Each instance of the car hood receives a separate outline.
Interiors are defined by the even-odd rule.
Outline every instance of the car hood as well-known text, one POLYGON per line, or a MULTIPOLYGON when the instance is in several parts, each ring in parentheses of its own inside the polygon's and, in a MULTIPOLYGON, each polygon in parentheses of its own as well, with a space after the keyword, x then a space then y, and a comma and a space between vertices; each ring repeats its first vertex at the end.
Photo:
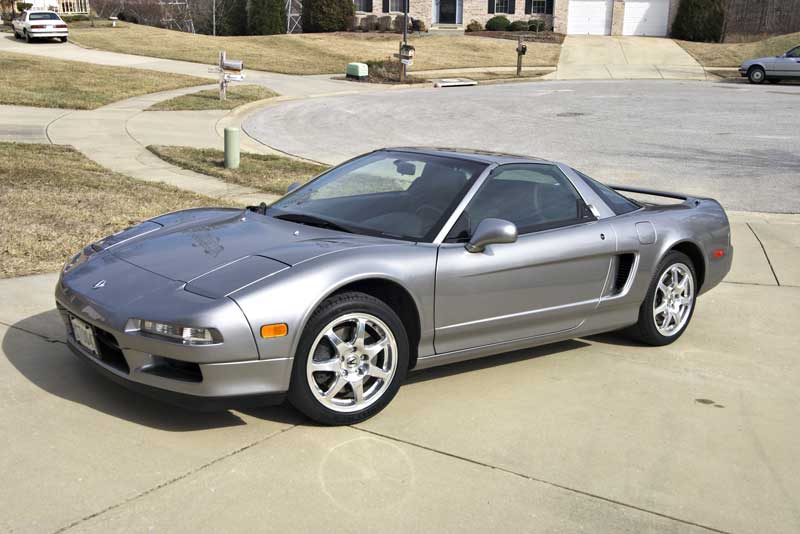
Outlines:
POLYGON ((107 251, 125 261, 170 279, 187 283, 218 270, 234 269, 239 279, 230 283, 247 283, 265 275, 323 255, 358 247, 386 244, 385 239, 343 233, 275 219, 249 211, 235 210, 190 210, 153 219, 161 228, 113 245, 107 251))

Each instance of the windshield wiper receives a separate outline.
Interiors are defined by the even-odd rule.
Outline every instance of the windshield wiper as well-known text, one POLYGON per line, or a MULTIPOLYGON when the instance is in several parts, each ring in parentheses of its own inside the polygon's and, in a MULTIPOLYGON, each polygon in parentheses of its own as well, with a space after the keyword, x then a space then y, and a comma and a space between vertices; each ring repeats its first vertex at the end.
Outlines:
POLYGON ((297 213, 287 213, 274 216, 277 219, 323 228, 349 233, 354 233, 354 231, 336 223, 313 215, 297 213))

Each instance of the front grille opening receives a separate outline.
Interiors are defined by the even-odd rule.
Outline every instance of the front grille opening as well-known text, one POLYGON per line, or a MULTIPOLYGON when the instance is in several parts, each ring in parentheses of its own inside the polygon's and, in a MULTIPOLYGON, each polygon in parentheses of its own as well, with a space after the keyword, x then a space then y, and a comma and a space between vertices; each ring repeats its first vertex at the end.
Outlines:
POLYGON ((99 359, 104 363, 118 370, 127 374, 131 371, 116 339, 112 334, 94 326, 95 337, 99 354, 99 359))
POLYGON ((619 255, 617 261, 617 266, 613 289, 613 294, 621 293, 624 289, 630 277, 634 261, 634 254, 630 253, 619 255))
POLYGON ((169 379, 190 382, 202 382, 202 373, 200 367, 197 363, 181 361, 170 358, 158 356, 153 356, 154 364, 142 370, 143 372, 169 379))

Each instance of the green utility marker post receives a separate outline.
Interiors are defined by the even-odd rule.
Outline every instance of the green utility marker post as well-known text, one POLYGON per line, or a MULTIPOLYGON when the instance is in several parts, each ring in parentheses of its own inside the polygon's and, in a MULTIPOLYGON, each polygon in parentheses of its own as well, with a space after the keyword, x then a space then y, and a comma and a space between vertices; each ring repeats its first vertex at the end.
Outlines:
POLYGON ((238 128, 230 127, 226 127, 224 131, 224 167, 230 169, 238 169, 240 162, 240 137, 238 128))

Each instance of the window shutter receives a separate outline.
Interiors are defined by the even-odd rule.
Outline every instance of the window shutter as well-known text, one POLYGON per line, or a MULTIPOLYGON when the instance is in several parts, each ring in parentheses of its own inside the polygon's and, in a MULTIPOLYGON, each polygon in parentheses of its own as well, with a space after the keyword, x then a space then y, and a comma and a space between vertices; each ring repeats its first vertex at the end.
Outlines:
POLYGON ((490 14, 494 14, 495 12, 495 0, 488 0, 488 13, 490 14))
POLYGON ((365 12, 372 12, 373 8, 373 0, 366 0, 365 5, 365 12))
POLYGON ((532 12, 532 0, 525 0, 525 14, 531 14, 532 12))
POLYGON ((545 14, 552 15, 553 13, 553 0, 545 0, 545 14))
POLYGON ((388 13, 389 11, 389 0, 383 0, 382 8, 382 12, 384 13, 388 13))
POLYGON ((514 14, 515 12, 515 0, 508 0, 508 14, 514 14))

